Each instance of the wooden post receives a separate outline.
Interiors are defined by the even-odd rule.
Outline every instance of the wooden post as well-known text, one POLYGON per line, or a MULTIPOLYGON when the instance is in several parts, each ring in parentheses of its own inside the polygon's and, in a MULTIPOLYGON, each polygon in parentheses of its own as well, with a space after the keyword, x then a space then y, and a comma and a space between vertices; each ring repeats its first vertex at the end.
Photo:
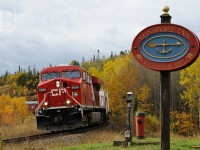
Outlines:
MULTIPOLYGON (((161 150, 170 150, 170 71, 162 71, 161 70, 160 75, 160 111, 161 129, 161 150)), ((161 23, 171 23, 171 17, 168 13, 169 9, 169 7, 164 7, 163 12, 164 10, 164 14, 161 15, 161 23)))
POLYGON ((161 129, 161 150, 170 150, 170 72, 168 71, 161 71, 160 74, 160 89, 161 87, 160 94, 161 94, 160 101, 160 111, 161 129))

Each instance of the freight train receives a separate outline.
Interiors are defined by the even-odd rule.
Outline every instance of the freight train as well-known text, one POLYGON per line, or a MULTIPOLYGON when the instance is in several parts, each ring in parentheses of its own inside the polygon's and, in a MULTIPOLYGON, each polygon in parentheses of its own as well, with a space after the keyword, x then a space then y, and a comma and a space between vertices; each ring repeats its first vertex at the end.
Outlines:
POLYGON ((76 66, 68 65, 58 65, 60 66, 51 67, 43 69, 40 73, 40 81, 37 88, 38 92, 38 106, 35 110, 36 119, 37 123, 37 128, 41 130, 58 131, 73 129, 81 127, 85 127, 93 124, 97 124, 104 123, 109 117, 109 110, 108 95, 106 91, 101 88, 103 82, 95 76, 91 76, 90 74, 80 67, 76 66))

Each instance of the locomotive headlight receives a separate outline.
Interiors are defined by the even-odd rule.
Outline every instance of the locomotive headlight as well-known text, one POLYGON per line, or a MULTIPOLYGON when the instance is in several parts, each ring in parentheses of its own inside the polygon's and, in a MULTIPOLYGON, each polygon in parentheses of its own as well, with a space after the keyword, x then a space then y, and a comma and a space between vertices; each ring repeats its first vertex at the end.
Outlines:
POLYGON ((71 104, 71 101, 70 100, 66 100, 66 104, 69 105, 71 104))
POLYGON ((60 81, 56 81, 56 87, 59 88, 60 86, 60 81))
POLYGON ((44 105, 47 106, 48 106, 48 102, 45 102, 44 105))

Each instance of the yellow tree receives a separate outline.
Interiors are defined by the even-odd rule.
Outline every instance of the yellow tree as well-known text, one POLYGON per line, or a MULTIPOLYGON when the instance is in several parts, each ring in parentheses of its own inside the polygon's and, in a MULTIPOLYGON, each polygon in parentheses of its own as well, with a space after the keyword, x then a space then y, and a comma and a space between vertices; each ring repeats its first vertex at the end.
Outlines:
POLYGON ((99 70, 95 67, 90 67, 88 70, 88 72, 94 76, 95 76, 101 79, 101 76, 99 70))
POLYGON ((28 113, 27 109, 28 111, 27 106, 25 103, 26 101, 25 97, 18 97, 20 98, 14 97, 13 100, 13 105, 15 109, 14 108, 16 121, 18 123, 23 123, 24 119, 28 116, 29 112, 28 113))
POLYGON ((28 113, 27 105, 25 103, 26 100, 25 97, 17 97, 12 98, 8 95, 4 95, 0 96, 0 125, 9 125, 11 126, 16 124, 17 123, 22 123, 24 119, 28 116, 29 112, 28 113))
POLYGON ((13 120, 14 118, 13 117, 14 109, 12 105, 6 105, 3 111, 2 112, 2 117, 1 115, 2 123, 5 125, 14 125, 14 121, 13 120))
POLYGON ((13 114, 13 110, 11 98, 9 95, 2 94, 4 95, 0 96, 0 107, 1 105, 0 110, 0 119, 1 125, 4 124, 8 125, 12 125, 12 118, 13 120, 12 116, 13 114))
POLYGON ((5 84, 11 84, 17 80, 18 78, 19 80, 20 75, 21 77, 23 73, 21 72, 11 75, 7 76, 5 84))
POLYGON ((133 62, 133 58, 131 54, 127 55, 118 57, 113 60, 111 60, 104 64, 103 68, 102 77, 104 82, 104 86, 107 91, 108 91, 109 97, 109 102, 112 115, 115 118, 121 119, 125 117, 125 105, 124 96, 126 96, 126 93, 130 91, 136 93, 137 87, 138 75, 137 70, 133 62))
POLYGON ((148 86, 145 84, 141 87, 140 87, 137 97, 137 98, 139 105, 139 110, 141 111, 145 111, 143 112, 149 113, 150 109, 149 98, 150 94, 150 90, 148 86))
POLYGON ((191 116, 194 120, 196 124, 199 124, 199 129, 200 127, 200 68, 199 70, 200 62, 200 58, 198 58, 192 65, 184 69, 180 72, 180 84, 184 86, 184 90, 181 96, 181 99, 184 100, 186 105, 189 105, 190 109, 190 114, 191 116))
POLYGON ((182 112, 180 113, 176 111, 172 111, 174 112, 171 112, 171 118, 173 121, 170 126, 172 131, 175 133, 177 133, 181 135, 187 136, 192 135, 194 135, 196 130, 195 125, 192 121, 192 119, 186 112, 182 112))

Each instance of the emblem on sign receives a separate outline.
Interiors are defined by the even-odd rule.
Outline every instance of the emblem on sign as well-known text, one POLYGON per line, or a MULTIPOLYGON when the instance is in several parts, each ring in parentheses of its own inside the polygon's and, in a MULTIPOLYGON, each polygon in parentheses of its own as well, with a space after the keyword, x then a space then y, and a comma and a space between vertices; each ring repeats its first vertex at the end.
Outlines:
POLYGON ((157 44, 153 42, 151 44, 151 41, 148 45, 148 47, 151 47, 162 46, 162 51, 160 51, 159 49, 155 49, 158 50, 156 51, 162 54, 166 54, 172 51, 172 48, 171 48, 168 50, 165 49, 166 46, 181 46, 182 44, 178 42, 174 44, 166 43, 166 42, 164 39, 162 44, 157 44))
POLYGON ((142 42, 140 48, 142 55, 146 58, 156 62, 168 62, 177 60, 186 55, 186 54, 189 50, 189 44, 186 39, 181 36, 177 34, 167 33, 158 33, 150 36, 144 40, 142 42))
POLYGON ((159 25, 154 25, 147 28, 141 31, 136 37, 133 42, 132 47, 132 51, 133 55, 140 64, 148 68, 155 70, 163 71, 164 70, 170 71, 171 70, 177 70, 185 67, 192 63, 197 57, 199 53, 199 41, 195 34, 194 33, 183 27, 178 25, 172 24, 157 24, 159 25))

